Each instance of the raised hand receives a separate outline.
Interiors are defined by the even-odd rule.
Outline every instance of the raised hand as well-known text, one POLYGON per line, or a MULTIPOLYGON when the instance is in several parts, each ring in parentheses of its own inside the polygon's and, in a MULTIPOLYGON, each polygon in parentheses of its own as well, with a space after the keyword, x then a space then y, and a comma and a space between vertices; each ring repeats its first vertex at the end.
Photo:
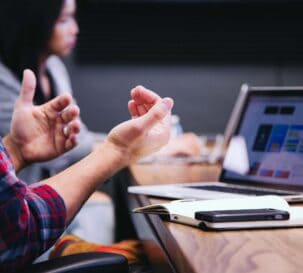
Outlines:
POLYGON ((80 125, 76 118, 79 116, 79 109, 76 105, 71 106, 72 100, 70 96, 66 95, 59 96, 48 102, 40 106, 34 106, 33 101, 36 85, 36 80, 33 72, 29 70, 24 70, 23 79, 20 95, 16 103, 13 115, 9 137, 9 141, 19 149, 19 160, 23 160, 25 164, 36 161, 42 161, 54 158, 75 147, 77 143, 76 136, 80 130, 80 125))
POLYGON ((145 156, 155 152, 168 142, 169 138, 171 110, 173 106, 173 100, 170 98, 165 98, 163 99, 153 92, 141 86, 138 86, 131 91, 132 100, 129 101, 128 107, 133 119, 120 124, 111 131, 108 136, 107 142, 113 144, 116 149, 124 155, 129 163, 133 162, 145 156))

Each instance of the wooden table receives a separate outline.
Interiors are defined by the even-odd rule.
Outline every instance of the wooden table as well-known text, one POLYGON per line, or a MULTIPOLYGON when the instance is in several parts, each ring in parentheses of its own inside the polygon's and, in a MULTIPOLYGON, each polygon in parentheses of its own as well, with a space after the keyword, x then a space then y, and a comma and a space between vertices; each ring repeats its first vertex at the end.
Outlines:
MULTIPOLYGON (((296 228, 288 229, 253 230, 216 232, 212 231, 203 231, 196 228, 184 225, 162 221, 158 216, 154 215, 133 214, 132 217, 139 237, 143 240, 146 252, 155 272, 214 273, 242 273, 246 272, 285 273, 303 272, 303 229, 296 228)), ((152 164, 150 165, 135 165, 130 168, 133 178, 133 183, 138 184, 171 183, 189 181, 204 181, 216 179, 219 173, 220 167, 215 165, 205 165, 201 164, 191 165, 162 165, 152 164)), ((131 208, 147 205, 153 203, 166 202, 167 200, 152 198, 140 195, 130 195, 129 200, 131 208)))

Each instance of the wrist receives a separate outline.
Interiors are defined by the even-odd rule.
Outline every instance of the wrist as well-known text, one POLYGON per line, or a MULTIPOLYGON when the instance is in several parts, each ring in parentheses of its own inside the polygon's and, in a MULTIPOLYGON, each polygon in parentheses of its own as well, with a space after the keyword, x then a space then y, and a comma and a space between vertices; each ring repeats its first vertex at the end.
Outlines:
POLYGON ((128 152, 126 148, 123 148, 118 145, 117 145, 106 139, 105 141, 98 145, 96 149, 95 150, 98 154, 102 154, 102 158, 103 157, 107 159, 112 163, 115 168, 121 169, 129 165, 131 160, 128 152))
POLYGON ((7 151, 9 154, 16 172, 20 171, 23 167, 24 168, 27 164, 18 146, 13 140, 10 134, 9 134, 3 138, 3 142, 5 146, 7 151))

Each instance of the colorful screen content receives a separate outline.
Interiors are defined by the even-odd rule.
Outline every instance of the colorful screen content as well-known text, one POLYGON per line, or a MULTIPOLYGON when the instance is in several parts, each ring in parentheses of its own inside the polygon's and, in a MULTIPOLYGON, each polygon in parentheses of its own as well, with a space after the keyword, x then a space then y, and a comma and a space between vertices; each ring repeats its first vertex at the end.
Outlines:
POLYGON ((271 183, 283 185, 291 185, 296 186, 303 185, 303 98, 298 96, 294 97, 280 96, 276 97, 272 96, 252 96, 249 100, 246 110, 243 116, 237 135, 244 139, 246 146, 243 152, 247 155, 249 165, 246 174, 237 174, 236 172, 225 170, 224 178, 228 179, 243 180, 247 180, 265 183, 271 183))

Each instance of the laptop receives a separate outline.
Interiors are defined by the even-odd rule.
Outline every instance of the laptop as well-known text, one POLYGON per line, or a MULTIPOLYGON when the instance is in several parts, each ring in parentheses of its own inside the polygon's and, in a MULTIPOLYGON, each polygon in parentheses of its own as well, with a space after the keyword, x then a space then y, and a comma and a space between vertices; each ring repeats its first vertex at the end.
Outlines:
POLYGON ((225 131, 226 152, 219 181, 160 185, 136 186, 129 187, 128 192, 175 199, 210 199, 233 198, 244 196, 279 195, 289 202, 303 202, 303 87, 255 87, 244 84, 241 88, 238 98, 225 131))

